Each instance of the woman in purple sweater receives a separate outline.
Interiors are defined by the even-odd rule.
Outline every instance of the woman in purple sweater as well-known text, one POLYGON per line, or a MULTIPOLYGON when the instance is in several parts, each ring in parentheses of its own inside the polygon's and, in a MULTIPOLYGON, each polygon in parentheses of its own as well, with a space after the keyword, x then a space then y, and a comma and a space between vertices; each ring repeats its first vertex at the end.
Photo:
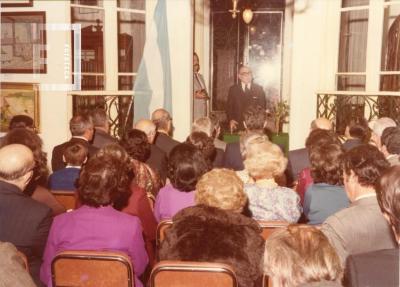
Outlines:
POLYGON ((134 268, 135 278, 135 286, 143 287, 138 278, 145 269, 148 262, 148 258, 143 241, 141 224, 139 218, 113 209, 113 203, 123 197, 129 199, 131 192, 129 188, 130 180, 129 174, 130 168, 125 162, 109 156, 92 157, 82 170, 78 183, 78 191, 81 207, 71 212, 62 214, 55 217, 49 235, 44 255, 44 261, 41 267, 41 280, 48 286, 52 286, 51 277, 51 262, 57 253, 66 250, 106 250, 123 252, 130 256, 134 268))
POLYGON ((182 143, 173 148, 169 154, 168 165, 168 177, 171 183, 162 188, 159 192, 155 201, 154 214, 158 222, 164 219, 170 219, 179 211, 184 208, 195 205, 194 196, 195 187, 199 178, 205 173, 210 170, 210 166, 201 152, 193 145, 186 143, 182 143))

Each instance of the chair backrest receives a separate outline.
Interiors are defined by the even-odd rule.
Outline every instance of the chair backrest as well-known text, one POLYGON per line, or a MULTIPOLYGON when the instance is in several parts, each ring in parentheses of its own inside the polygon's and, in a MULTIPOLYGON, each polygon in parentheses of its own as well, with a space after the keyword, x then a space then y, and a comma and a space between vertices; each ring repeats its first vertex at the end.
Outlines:
POLYGON ((199 262, 181 261, 162 261, 156 264, 151 273, 150 278, 150 287, 203 287, 207 286, 230 287, 237 287, 238 285, 236 275, 231 267, 228 265, 220 263, 199 262))
POLYGON ((58 202, 64 206, 66 210, 73 209, 77 208, 76 207, 77 197, 76 192, 72 191, 55 190, 51 190, 52 193, 55 197, 58 202))
POLYGON ((25 270, 27 270, 29 273, 29 266, 27 258, 25 254, 18 250, 17 251, 18 256, 22 259, 25 270))
POLYGON ((126 287, 134 287, 134 282, 133 269, 129 257, 125 254, 120 252, 100 251, 63 251, 53 259, 51 268, 53 287, 62 286, 99 287, 113 286, 126 287))
POLYGON ((257 221, 262 229, 262 235, 265 240, 267 240, 270 235, 275 231, 280 228, 288 226, 291 223, 280 221, 265 221, 259 220, 257 221))
POLYGON ((171 220, 164 220, 160 222, 157 227, 156 239, 156 243, 157 251, 165 237, 165 233, 171 226, 172 228, 173 221, 171 220))

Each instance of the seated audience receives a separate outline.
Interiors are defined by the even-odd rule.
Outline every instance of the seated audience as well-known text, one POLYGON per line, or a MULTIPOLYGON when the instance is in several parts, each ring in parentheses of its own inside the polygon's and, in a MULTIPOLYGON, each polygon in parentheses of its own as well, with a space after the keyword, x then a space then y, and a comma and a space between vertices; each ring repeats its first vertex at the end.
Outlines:
POLYGON ((0 242, 0 286, 5 287, 36 287, 36 286, 31 277, 28 270, 26 270, 25 263, 22 257, 18 252, 15 246, 8 242, 0 242))
POLYGON ((400 260, 399 256, 400 252, 399 248, 400 242, 400 166, 391 167, 381 178, 379 186, 377 189, 377 197, 380 208, 385 218, 389 223, 394 234, 397 244, 394 249, 387 249, 366 253, 348 256, 345 274, 345 286, 351 286, 355 287, 362 286, 378 287, 382 286, 395 287, 400 286, 399 281, 400 260))
MULTIPOLYGON (((121 198, 116 199, 113 205, 114 208, 121 211, 138 217, 141 222, 143 230, 143 236, 147 253, 149 257, 149 261, 151 266, 155 259, 155 246, 157 223, 154 217, 148 196, 143 188, 137 185, 135 172, 135 168, 129 173, 130 181, 131 179, 130 189, 132 192, 128 200, 126 199, 127 193, 122 193, 121 198)), ((132 160, 124 148, 118 144, 109 144, 100 149, 96 154, 95 157, 101 158, 106 157, 111 157, 116 159, 121 162, 125 162, 129 165, 132 165, 132 160)))
POLYGON ((178 145, 171 150, 168 161, 168 177, 171 183, 162 188, 159 192, 155 201, 154 214, 158 222, 164 219, 170 219, 180 210, 184 208, 195 204, 194 198, 195 194, 194 191, 198 180, 204 173, 208 171, 210 167, 203 155, 197 148, 192 145, 185 143, 178 145))
POLYGON ((98 149, 91 144, 90 143, 93 137, 94 131, 93 120, 91 116, 85 115, 76 115, 70 120, 69 125, 70 131, 72 135, 70 140, 59 145, 54 147, 52 153, 52 157, 51 161, 52 171, 54 172, 65 167, 65 163, 63 160, 64 149, 72 143, 79 143, 85 146, 88 150, 89 157, 95 154, 98 149))
POLYGON ((224 263, 231 266, 237 276, 239 287, 250 287, 257 286, 256 281, 262 277, 262 255, 264 247, 264 241, 261 235, 261 230, 256 221, 241 214, 246 204, 246 196, 243 190, 243 184, 233 171, 225 169, 215 169, 202 176, 196 187, 196 206, 186 208, 182 210, 173 217, 173 225, 166 234, 166 238, 162 242, 159 255, 161 260, 175 260, 224 263))
MULTIPOLYGON (((290 150, 288 153, 287 178, 289 186, 295 185, 298 178, 299 173, 305 168, 309 167, 310 165, 309 159, 308 152, 306 148, 299 148, 301 149, 290 150)), ((332 124, 329 119, 323 118, 317 118, 311 122, 310 127, 310 133, 316 129, 332 131, 332 124)))
POLYGON ((308 223, 314 225, 320 224, 326 220, 331 215, 349 206, 349 200, 344 189, 342 177, 341 159, 343 153, 341 144, 329 143, 330 144, 319 145, 315 145, 310 148, 309 151, 311 166, 311 175, 314 183, 307 188, 304 201, 304 214, 309 219, 308 223))
POLYGON ((166 155, 168 156, 170 152, 175 146, 180 143, 172 138, 173 128, 172 118, 168 111, 160 108, 152 112, 151 121, 155 124, 157 131, 156 136, 154 142, 155 145, 165 152, 166 155))
POLYGON ((66 211, 64 207, 59 203, 47 188, 47 184, 49 171, 47 165, 47 155, 42 149, 43 144, 41 138, 35 133, 29 129, 23 128, 16 128, 7 133, 2 142, 3 146, 11 144, 22 144, 29 148, 33 153, 35 162, 35 166, 33 170, 33 175, 23 192, 36 201, 43 203, 51 208, 53 212, 53 215, 57 215, 66 211))
POLYGON ((339 287, 343 272, 339 258, 334 249, 321 231, 314 227, 303 225, 291 225, 276 231, 267 239, 265 246, 264 263, 264 273, 269 276, 274 287, 315 286, 326 287, 330 286, 335 287, 339 287))
POLYGON ((400 164, 400 128, 396 127, 387 127, 383 132, 381 138, 381 151, 391 166, 400 164))
POLYGON ((150 144, 150 155, 146 161, 146 162, 154 171, 158 173, 163 183, 167 182, 166 181, 167 173, 167 154, 161 149, 156 145, 154 143, 156 135, 156 125, 152 121, 148 120, 142 119, 135 124, 134 128, 139 130, 145 133, 150 144))
MULTIPOLYGON (((309 157, 310 149, 314 146, 318 146, 316 147, 323 146, 329 144, 336 144, 340 145, 341 143, 338 137, 334 132, 330 130, 318 129, 313 129, 310 133, 306 140, 305 146, 306 146, 308 158, 309 157)), ((302 206, 304 203, 304 198, 305 192, 310 185, 313 184, 313 179, 311 175, 311 162, 309 167, 304 168, 298 175, 298 178, 296 187, 296 191, 300 196, 302 206)))
POLYGON ((207 136, 207 134, 203 132, 192 132, 187 139, 186 142, 191 144, 193 145, 201 151, 206 159, 210 164, 213 167, 222 167, 223 161, 224 152, 220 149, 215 148, 213 140, 211 137, 207 136))
MULTIPOLYGON (((32 199, 23 192, 34 173, 35 161, 32 151, 26 146, 19 144, 10 144, 0 148, 0 241, 9 242, 13 243, 27 258, 30 272, 37 286, 44 286, 40 283, 39 274, 39 270, 42 260, 43 251, 45 246, 52 220, 52 216, 51 209, 43 204, 32 199)), ((3 253, 0 257, 3 258, 3 253)))
POLYGON ((226 147, 226 143, 218 138, 221 129, 219 124, 215 118, 215 117, 212 119, 208 117, 200 117, 193 122, 192 127, 192 132, 203 132, 214 139, 214 146, 219 149, 225 151, 226 147))
POLYGON ((389 226, 380 211, 376 196, 376 192, 375 188, 381 175, 389 166, 382 153, 375 147, 371 145, 361 145, 350 150, 345 153, 343 159, 343 171, 345 191, 351 203, 349 207, 342 210, 329 217, 323 224, 321 229, 327 237, 336 250, 343 264, 349 255, 395 247, 395 242, 389 226))
POLYGON ((79 176, 80 171, 82 166, 87 159, 88 151, 86 147, 78 143, 72 143, 66 147, 64 151, 63 158, 66 164, 66 167, 56 171, 50 175, 49 180, 49 188, 52 190, 75 191, 75 182, 79 176))
POLYGON ((370 140, 371 134, 368 124, 368 122, 364 119, 366 118, 359 117, 357 118, 351 118, 347 124, 346 127, 345 131, 345 135, 346 141, 342 144, 344 151, 346 151, 354 147, 364 144, 368 144, 370 140))
MULTIPOLYGON (((266 120, 267 118, 266 114, 265 109, 258 105, 252 105, 247 108, 243 114, 245 131, 241 136, 242 137, 247 136, 251 134, 264 134, 264 128, 266 124, 266 120)), ((224 167, 232 169, 236 171, 243 170, 244 168, 243 162, 243 158, 241 153, 240 142, 235 142, 227 144, 225 151, 224 158, 224 167)))
POLYGON ((118 211, 113 208, 115 201, 123 196, 126 200, 131 194, 129 187, 131 181, 129 175, 130 169, 127 163, 112 157, 92 157, 83 168, 77 185, 79 200, 82 206, 75 210, 55 217, 49 235, 44 255, 44 261, 41 268, 41 280, 50 287, 52 286, 51 277, 51 262, 58 252, 66 250, 108 250, 124 252, 130 256, 135 272, 135 286, 144 286, 138 279, 145 269, 148 262, 148 257, 145 250, 141 224, 139 218, 118 211))
POLYGON ((135 176, 134 180, 137 185, 138 186, 146 191, 149 196, 155 197, 158 193, 163 184, 158 173, 153 170, 146 162, 150 156, 151 152, 151 145, 148 141, 147 137, 145 133, 137 129, 133 129, 126 132, 122 138, 120 142, 122 146, 127 152, 131 159, 131 162, 135 176))
POLYGON ((284 187, 279 187, 274 178, 283 173, 286 167, 287 160, 278 146, 268 141, 267 136, 259 136, 249 141, 246 148, 246 152, 244 164, 249 176, 253 179, 254 183, 247 183, 244 188, 249 200, 249 207, 254 219, 261 220, 278 221, 297 222, 301 214, 300 199, 298 195, 294 190, 284 187))
POLYGON ((107 114, 105 110, 100 108, 95 108, 97 109, 93 110, 91 114, 93 122, 94 130, 93 141, 92 145, 96 148, 101 148, 109 144, 116 143, 117 143, 117 139, 110 135, 110 125, 109 123, 107 114))

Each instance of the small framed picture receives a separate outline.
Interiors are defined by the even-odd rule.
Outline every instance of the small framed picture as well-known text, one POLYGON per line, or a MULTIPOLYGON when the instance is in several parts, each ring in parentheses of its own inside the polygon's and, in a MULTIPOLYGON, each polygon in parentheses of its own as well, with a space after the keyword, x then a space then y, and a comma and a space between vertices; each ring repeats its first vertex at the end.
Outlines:
POLYGON ((0 0, 0 6, 3 7, 32 7, 33 5, 33 0, 0 0))
POLYGON ((40 124, 39 111, 39 88, 38 84, 28 83, 16 83, 2 82, 0 85, 0 132, 7 132, 11 118, 16 115, 21 115, 21 114, 30 116, 34 120, 35 128, 39 131, 40 124))
POLYGON ((1 12, 1 28, 0 51, 1 55, 0 62, 0 73, 46 73, 46 47, 45 12, 1 12))

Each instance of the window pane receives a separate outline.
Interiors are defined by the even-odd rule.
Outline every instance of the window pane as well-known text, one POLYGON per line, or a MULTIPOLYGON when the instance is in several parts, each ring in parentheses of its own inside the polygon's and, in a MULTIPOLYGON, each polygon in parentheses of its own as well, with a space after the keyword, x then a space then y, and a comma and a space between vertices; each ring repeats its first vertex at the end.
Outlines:
POLYGON ((145 10, 145 0, 118 0, 118 7, 120 8, 124 8, 140 10, 145 10))
POLYGON ((343 0, 342 2, 342 6, 343 8, 348 7, 360 6, 369 5, 369 0, 343 0))
POLYGON ((341 26, 340 33, 339 56, 338 72, 365 72, 366 68, 366 49, 367 41, 368 19, 368 10, 359 10, 355 11, 346 11, 341 13, 341 26))
POLYGON ((400 44, 399 40, 400 28, 400 5, 396 4, 397 5, 390 5, 385 7, 384 12, 383 31, 382 48, 381 69, 384 71, 400 71, 400 57, 399 52, 400 44))
POLYGON ((72 23, 80 23, 82 28, 81 33, 81 66, 82 72, 102 73, 104 70, 103 50, 104 52, 103 43, 103 33, 104 13, 102 10, 86 8, 71 7, 72 23))
POLYGON ((135 76, 119 76, 119 80, 118 87, 119 90, 133 90, 135 76))
POLYGON ((400 75, 384 75, 382 76, 381 77, 380 86, 380 90, 383 91, 400 91, 400 75))
POLYGON ((98 6, 102 7, 103 5, 103 0, 71 0, 71 4, 76 4, 90 6, 98 6))
POLYGON ((337 78, 337 88, 338 90, 349 91, 364 91, 365 89, 365 79, 366 79, 364 75, 338 75, 337 78))
POLYGON ((118 19, 118 60, 119 72, 137 72, 143 53, 144 46, 145 40, 145 15, 143 14, 124 12, 118 12, 118 19))

